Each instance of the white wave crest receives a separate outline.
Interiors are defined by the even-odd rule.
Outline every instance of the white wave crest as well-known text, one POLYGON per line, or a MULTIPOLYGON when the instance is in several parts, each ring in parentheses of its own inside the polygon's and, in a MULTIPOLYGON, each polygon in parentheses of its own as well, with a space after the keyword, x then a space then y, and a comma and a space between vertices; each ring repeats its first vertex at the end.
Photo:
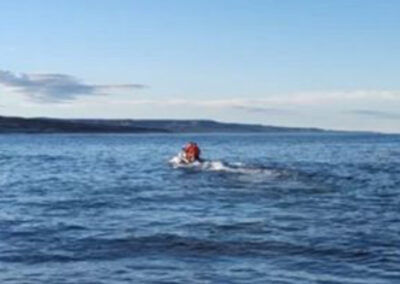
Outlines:
POLYGON ((273 175, 275 174, 272 170, 261 168, 247 166, 240 162, 230 164, 219 161, 206 160, 204 161, 196 161, 192 163, 188 164, 183 161, 181 156, 179 155, 173 157, 169 162, 173 168, 190 168, 197 169, 203 171, 224 172, 228 173, 247 174, 254 174, 273 175))

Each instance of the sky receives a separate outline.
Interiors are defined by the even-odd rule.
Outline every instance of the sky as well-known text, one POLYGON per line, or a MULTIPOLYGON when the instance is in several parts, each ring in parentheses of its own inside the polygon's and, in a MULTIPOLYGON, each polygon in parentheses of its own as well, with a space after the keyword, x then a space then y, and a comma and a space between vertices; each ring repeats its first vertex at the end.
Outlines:
POLYGON ((400 1, 392 0, 190 0, 17 0, 0 2, 0 115, 10 116, 76 118, 212 119, 220 121, 296 127, 314 127, 343 130, 368 130, 400 134, 400 1))

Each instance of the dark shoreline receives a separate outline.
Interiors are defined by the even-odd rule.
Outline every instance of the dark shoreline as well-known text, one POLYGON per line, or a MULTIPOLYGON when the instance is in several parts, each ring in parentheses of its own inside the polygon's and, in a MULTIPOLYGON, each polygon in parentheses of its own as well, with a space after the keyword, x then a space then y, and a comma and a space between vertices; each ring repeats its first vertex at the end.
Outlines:
POLYGON ((137 134, 146 133, 208 133, 374 133, 372 132, 329 131, 317 128, 303 128, 287 127, 269 126, 257 124, 224 123, 211 120, 190 120, 136 119, 68 119, 46 118, 33 118, 11 117, 0 116, 0 134, 15 134, 20 133, 31 134, 72 133, 139 133, 137 134))

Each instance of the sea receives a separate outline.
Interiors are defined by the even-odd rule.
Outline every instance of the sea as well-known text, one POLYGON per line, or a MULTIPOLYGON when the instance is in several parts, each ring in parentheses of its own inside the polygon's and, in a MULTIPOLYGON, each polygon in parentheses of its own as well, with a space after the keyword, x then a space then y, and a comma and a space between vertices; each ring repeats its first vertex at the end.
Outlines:
POLYGON ((288 284, 311 283, 337 284, 350 283, 369 284, 400 283, 400 136, 362 133, 273 133, 269 134, 15 134, 0 136, 0 284, 35 283, 79 284, 156 283, 269 283, 288 284), (198 142, 205 162, 183 167, 174 158, 188 140, 198 142))

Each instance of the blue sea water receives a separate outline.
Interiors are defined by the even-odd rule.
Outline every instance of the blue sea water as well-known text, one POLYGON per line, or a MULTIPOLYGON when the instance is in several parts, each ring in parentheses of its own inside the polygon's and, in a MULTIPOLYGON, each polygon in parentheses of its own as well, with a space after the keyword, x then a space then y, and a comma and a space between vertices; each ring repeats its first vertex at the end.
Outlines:
POLYGON ((65 135, 0 135, 0 283, 282 283, 372 283, 400 283, 400 136, 392 135, 286 134, 240 135, 65 135), (177 153, 185 142, 190 140, 198 141, 207 163, 191 167, 181 167, 169 162, 177 153))

